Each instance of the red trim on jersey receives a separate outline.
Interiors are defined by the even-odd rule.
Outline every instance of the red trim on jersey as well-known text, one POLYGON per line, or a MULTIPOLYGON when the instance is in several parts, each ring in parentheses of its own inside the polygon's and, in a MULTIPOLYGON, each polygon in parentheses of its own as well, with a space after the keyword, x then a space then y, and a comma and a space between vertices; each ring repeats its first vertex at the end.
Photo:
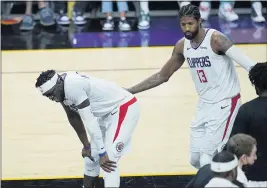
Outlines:
POLYGON ((119 118, 117 127, 113 141, 114 142, 118 136, 121 128, 122 123, 127 113, 128 109, 128 107, 137 101, 137 100, 134 96, 134 98, 120 106, 119 114, 119 118))
POLYGON ((230 114, 227 120, 226 126, 224 132, 222 140, 224 140, 225 137, 228 129, 231 118, 234 111, 236 107, 238 99, 240 98, 240 94, 238 94, 238 95, 232 98, 231 101, 231 105, 230 114))

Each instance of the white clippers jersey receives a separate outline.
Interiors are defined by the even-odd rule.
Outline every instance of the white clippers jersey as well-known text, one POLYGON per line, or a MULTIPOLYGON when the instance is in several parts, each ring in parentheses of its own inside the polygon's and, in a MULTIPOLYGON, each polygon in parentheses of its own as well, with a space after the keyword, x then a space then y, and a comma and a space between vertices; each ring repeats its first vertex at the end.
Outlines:
POLYGON ((133 95, 116 84, 112 82, 105 80, 89 76, 84 75, 74 72, 67 72, 60 75, 64 78, 65 77, 64 81, 64 85, 65 97, 64 104, 71 107, 72 110, 77 111, 75 107, 88 98, 89 99, 92 112, 96 117, 101 117, 108 114, 117 107, 123 102, 132 99, 133 95))
POLYGON ((207 29, 206 34, 203 40, 197 48, 193 48, 189 40, 185 38, 184 43, 184 56, 188 63, 195 86, 195 87, 200 98, 203 102, 211 103, 215 103, 225 99, 235 97, 240 91, 240 86, 236 71, 234 66, 234 62, 230 58, 225 55, 218 55, 213 52, 211 45, 211 37, 214 31, 217 31, 213 29, 207 29))
POLYGON ((224 188, 228 187, 229 188, 238 187, 238 186, 234 184, 230 181, 226 179, 217 177, 215 177, 211 179, 205 186, 206 187, 214 188, 215 187, 226 187, 224 188))

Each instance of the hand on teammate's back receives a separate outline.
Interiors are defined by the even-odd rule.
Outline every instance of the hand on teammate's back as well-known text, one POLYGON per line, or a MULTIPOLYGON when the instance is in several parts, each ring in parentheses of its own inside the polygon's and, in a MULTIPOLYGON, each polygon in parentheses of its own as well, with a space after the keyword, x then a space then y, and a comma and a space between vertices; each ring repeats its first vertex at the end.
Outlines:
POLYGON ((94 162, 95 161, 91 155, 91 148, 88 149, 86 148, 87 149, 83 148, 82 151, 82 157, 87 157, 94 162))
POLYGON ((114 168, 116 168, 116 162, 109 160, 109 158, 107 154, 107 152, 105 155, 101 156, 99 161, 100 163, 100 167, 105 171, 110 173, 110 172, 114 171, 114 168))

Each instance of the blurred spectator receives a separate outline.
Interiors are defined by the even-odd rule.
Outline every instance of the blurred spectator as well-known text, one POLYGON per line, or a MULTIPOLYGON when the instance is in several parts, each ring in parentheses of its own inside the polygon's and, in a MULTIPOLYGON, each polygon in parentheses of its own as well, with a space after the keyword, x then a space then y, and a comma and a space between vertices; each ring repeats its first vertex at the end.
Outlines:
MULTIPOLYGON (((55 24, 54 15, 53 11, 49 8, 48 8, 43 0, 39 0, 41 1, 38 1, 38 6, 39 10, 40 20, 41 25, 46 26, 51 26, 55 24)), ((28 0, 27 2, 26 0, 26 11, 21 24, 20 27, 21 30, 31 30, 34 28, 35 24, 34 19, 32 13, 32 1, 28 0)))
MULTIPOLYGON (((240 187, 266 187, 267 185, 267 181, 252 181, 248 180, 242 169, 245 165, 253 165, 257 158, 257 142, 254 138, 249 135, 245 134, 237 134, 233 136, 229 139, 229 140, 226 147, 226 151, 231 153, 235 155, 236 156, 238 161, 237 172, 237 177, 236 179, 232 181, 232 183, 240 187)), ((195 177, 187 184, 186 188, 194 188, 205 187, 205 185, 216 175, 212 172, 211 165, 212 164, 208 164, 199 169, 195 177)), ((221 170, 223 170, 223 166, 221 166, 221 170)))
POLYGON ((191 1, 178 1, 178 4, 180 8, 183 6, 190 4, 191 1))
POLYGON ((149 2, 147 1, 141 1, 140 4, 140 13, 138 25, 138 28, 142 30, 147 29, 151 28, 150 27, 150 22, 149 7, 149 2))
POLYGON ((255 87, 256 93, 258 97, 242 105, 239 110, 233 127, 231 135, 234 135, 240 133, 248 134, 254 137, 257 141, 258 154, 258 158, 254 165, 249 167, 245 170, 248 179, 255 181, 267 181, 267 144, 266 140, 267 132, 267 88, 267 62, 263 63, 258 63, 250 70, 249 74, 249 78, 251 82, 255 87))
POLYGON ((252 0, 251 8, 252 10, 251 17, 252 21, 257 23, 264 22, 266 21, 262 14, 262 4, 261 2, 252 0))
MULTIPOLYGON (((114 28, 114 21, 112 16, 113 8, 113 2, 111 1, 102 1, 102 12, 105 13, 106 17, 106 19, 103 25, 102 29, 105 30, 113 30, 114 28)), ((117 4, 118 10, 120 14, 119 29, 122 31, 127 31, 131 30, 131 27, 129 23, 127 22, 126 17, 126 13, 128 10, 128 5, 126 1, 117 1, 117 4)))
MULTIPOLYGON (((72 13, 72 20, 75 25, 82 25, 86 24, 86 20, 84 16, 84 13, 86 8, 89 3, 90 2, 84 1, 76 1, 73 8, 72 13)), ((57 23, 61 25, 66 25, 70 24, 70 19, 67 15, 67 2, 61 1, 56 1, 55 4, 55 9, 58 14, 57 23)))
MULTIPOLYGON (((221 0, 220 2, 219 11, 219 16, 227 21, 235 21, 239 19, 238 15, 233 11, 233 5, 234 5, 233 1, 225 1, 221 0)), ((201 1, 199 6, 201 15, 201 18, 205 21, 207 21, 209 17, 211 8, 211 2, 207 1, 201 1)), ((181 7, 190 3, 192 2, 190 1, 178 1, 179 6, 181 7)))
MULTIPOLYGON (((149 7, 149 2, 147 0, 145 1, 140 1, 140 14, 138 24, 138 28, 141 30, 149 29, 150 27, 150 19, 149 10, 150 12, 149 7)), ((179 6, 180 7, 190 4, 190 1, 177 1, 179 6)))
POLYGON ((257 159, 257 143, 256 139, 249 135, 244 134, 240 133, 235 135, 230 138, 227 144, 227 151, 228 151, 236 155, 237 159, 238 157, 237 181, 241 183, 246 187, 267 187, 267 181, 254 181, 248 180, 244 172, 243 171, 243 167, 246 165, 250 166, 254 164, 254 163, 257 159))
MULTIPOLYGON (((236 21, 240 18, 239 17, 234 11, 234 2, 232 1, 225 1, 221 0, 220 3, 218 13, 219 17, 224 19, 225 20, 231 22, 236 21)), ((207 21, 209 17, 211 8, 211 2, 201 1, 199 6, 200 8, 201 18, 205 21, 207 21)))
MULTIPOLYGON (((219 16, 227 21, 231 21, 229 22, 235 21, 239 19, 239 16, 235 13, 233 9, 234 5, 234 1, 228 1, 230 2, 225 1, 221 1, 220 3, 219 12, 219 16)), ((262 14, 262 6, 261 2, 253 0, 251 0, 251 11, 252 9, 251 18, 253 22, 255 22, 259 23, 260 22, 265 22, 265 19, 262 14)), ((206 21, 208 20, 210 14, 211 6, 211 2, 201 1, 199 6, 200 8, 201 18, 206 21)))
POLYGON ((218 187, 240 187, 232 183, 236 180, 237 174, 238 161, 236 157, 231 153, 226 151, 222 151, 214 156, 210 165, 210 168, 213 173, 213 178, 204 186, 207 187, 213 187, 211 188, 218 187))
POLYGON ((72 21, 73 21, 75 25, 82 25, 86 24, 86 21, 84 15, 85 10, 89 2, 87 1, 76 1, 72 12, 72 21))
POLYGON ((60 25, 68 25, 70 24, 70 20, 68 16, 67 15, 67 2, 61 1, 56 1, 54 2, 55 4, 55 13, 57 13, 58 14, 57 19, 57 23, 60 25))

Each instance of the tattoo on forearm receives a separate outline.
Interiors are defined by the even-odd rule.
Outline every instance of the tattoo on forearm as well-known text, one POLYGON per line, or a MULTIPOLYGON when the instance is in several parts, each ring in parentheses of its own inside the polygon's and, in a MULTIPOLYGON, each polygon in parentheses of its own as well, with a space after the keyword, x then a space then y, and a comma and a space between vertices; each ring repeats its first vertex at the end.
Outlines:
POLYGON ((142 82, 138 84, 130 89, 133 94, 141 92, 155 87, 163 83, 164 81, 164 80, 160 78, 158 73, 157 73, 153 75, 142 82))

